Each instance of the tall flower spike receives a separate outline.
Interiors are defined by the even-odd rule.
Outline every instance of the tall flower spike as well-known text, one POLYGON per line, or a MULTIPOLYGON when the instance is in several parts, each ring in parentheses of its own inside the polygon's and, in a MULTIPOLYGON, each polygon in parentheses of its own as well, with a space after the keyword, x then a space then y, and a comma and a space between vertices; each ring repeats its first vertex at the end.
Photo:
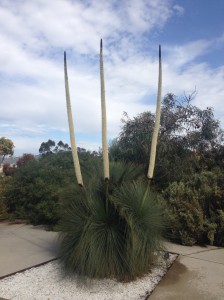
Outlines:
POLYGON ((161 108, 161 104, 162 84, 162 66, 161 51, 161 47, 159 44, 159 71, 158 84, 157 103, 156 114, 155 125, 153 133, 152 141, 151 146, 150 160, 149 167, 147 175, 147 177, 150 181, 153 177, 155 164, 156 152, 158 136, 160 124, 161 108))
POLYGON ((65 86, 66 98, 67 110, 69 127, 70 137, 72 152, 73 159, 75 171, 76 176, 78 184, 81 186, 83 186, 83 182, 82 177, 79 160, 77 150, 75 139, 74 127, 73 122, 71 107, 70 97, 69 88, 68 78, 67 67, 66 56, 66 52, 64 52, 64 66, 65 86))
POLYGON ((107 135, 107 125, 106 110, 105 91, 104 77, 103 60, 103 49, 102 40, 101 38, 100 47, 100 70, 101 90, 101 102, 102 122, 102 146, 103 154, 104 174, 104 178, 105 180, 109 180, 109 158, 108 154, 107 135))

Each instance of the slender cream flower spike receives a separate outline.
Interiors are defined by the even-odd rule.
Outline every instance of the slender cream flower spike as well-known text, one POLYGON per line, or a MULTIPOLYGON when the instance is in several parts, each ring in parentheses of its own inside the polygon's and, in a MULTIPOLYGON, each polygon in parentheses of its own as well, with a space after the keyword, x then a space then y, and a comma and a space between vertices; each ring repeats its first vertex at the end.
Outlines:
POLYGON ((76 176, 78 184, 83 187, 83 183, 80 166, 77 150, 75 139, 74 127, 73 122, 71 107, 70 97, 69 88, 68 78, 67 67, 66 56, 66 52, 64 52, 64 69, 65 83, 66 101, 67 107, 68 121, 69 125, 70 137, 72 152, 73 159, 75 171, 76 176))
POLYGON ((154 169, 155 165, 156 151, 158 136, 160 124, 161 107, 161 103, 162 85, 162 68, 161 51, 161 47, 159 44, 159 71, 158 84, 157 103, 156 114, 155 125, 153 133, 151 148, 150 159, 149 167, 147 175, 147 177, 150 181, 153 177, 154 169))
POLYGON ((109 180, 109 157, 108 153, 107 136, 107 125, 106 110, 105 91, 104 77, 103 60, 103 49, 102 40, 101 38, 100 47, 100 70, 101 90, 101 102, 102 122, 102 146, 103 154, 104 174, 104 178, 105 180, 109 180))

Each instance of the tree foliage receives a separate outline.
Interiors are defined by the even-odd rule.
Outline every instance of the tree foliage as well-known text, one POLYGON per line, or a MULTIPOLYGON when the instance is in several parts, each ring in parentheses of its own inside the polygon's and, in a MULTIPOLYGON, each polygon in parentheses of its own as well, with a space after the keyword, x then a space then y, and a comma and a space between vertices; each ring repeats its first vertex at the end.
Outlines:
POLYGON ((6 193, 10 184, 11 178, 12 177, 0 177, 0 220, 3 219, 7 218, 8 216, 6 201, 5 196, 6 193))
POLYGON ((55 141, 54 141, 50 139, 46 142, 42 142, 39 149, 39 153, 42 155, 52 154, 53 152, 53 147, 55 147, 55 141))
POLYGON ((71 147, 66 143, 64 143, 61 141, 59 141, 55 147, 53 151, 57 153, 57 152, 70 151, 71 151, 71 147))
POLYGON ((32 154, 26 153, 22 155, 23 156, 19 158, 16 164, 17 164, 18 169, 19 168, 26 164, 27 163, 35 159, 34 155, 32 154))
MULTIPOLYGON (((203 166, 206 163, 204 159, 207 156, 212 156, 212 160, 209 164, 215 164, 218 159, 220 164, 223 164, 223 160, 222 155, 224 148, 222 144, 223 140, 223 132, 220 127, 220 123, 214 117, 213 108, 200 109, 192 104, 194 94, 178 98, 172 94, 168 94, 163 100, 161 116, 161 123, 158 143, 157 160, 155 170, 155 182, 161 188, 168 186, 170 182, 180 180, 193 174, 198 169, 210 167, 209 165, 203 166)), ((148 160, 155 118, 153 114, 149 112, 145 112, 132 119, 126 114, 122 120, 123 126, 120 134, 118 138, 112 142, 110 149, 110 155, 112 159, 117 160, 132 161, 140 163, 147 164, 148 160)))
MULTIPOLYGON (((190 96, 177 97, 172 94, 167 94, 163 100, 160 131, 158 143, 157 160, 155 170, 154 189, 163 193, 164 201, 166 208, 166 214, 168 218, 167 235, 172 241, 188 245, 192 245, 196 243, 203 244, 214 244, 220 246, 224 245, 224 217, 224 175, 223 171, 224 165, 224 158, 223 131, 220 126, 220 122, 214 118, 213 108, 201 109, 192 104, 195 95, 193 92, 190 96)), ((146 170, 155 119, 153 114, 149 112, 145 112, 132 119, 125 113, 122 122, 122 129, 118 138, 114 140, 110 148, 110 154, 111 158, 117 161, 134 162, 144 164, 146 170)))
POLYGON ((12 141, 11 140, 4 137, 1 137, 0 140, 0 156, 2 156, 2 160, 1 163, 3 162, 6 155, 13 155, 14 151, 14 145, 12 141))
POLYGON ((165 136, 172 138, 179 138, 183 142, 184 142, 183 146, 193 151, 201 151, 209 150, 214 147, 218 144, 223 141, 223 133, 220 127, 219 121, 214 118, 213 110, 210 106, 203 110, 192 104, 192 100, 194 99, 194 92, 190 95, 179 98, 172 94, 169 94, 164 98, 162 111, 161 130, 161 137, 165 136))
POLYGON ((212 171, 203 171, 200 173, 196 173, 187 181, 175 182, 171 183, 163 192, 164 199, 168 205, 167 212, 170 226, 168 228, 169 237, 172 241, 187 245, 192 245, 196 243, 201 244, 214 244, 218 246, 224 246, 224 225, 223 220, 224 212, 224 170, 216 169, 212 171))
POLYGON ((62 142, 64 141, 60 141, 56 144, 57 143, 53 140, 50 139, 46 142, 42 142, 39 149, 39 152, 42 156, 51 154, 60 152, 71 151, 71 147, 66 143, 62 142))
MULTIPOLYGON (((12 177, 7 189, 5 196, 5 202, 7 206, 8 212, 13 218, 23 218, 30 221, 33 224, 42 224, 53 225, 57 223, 59 219, 58 204, 61 193, 72 184, 75 184, 75 177, 72 159, 71 151, 59 152, 49 155, 45 155, 36 160, 32 155, 28 154, 23 155, 19 161, 18 166, 13 174, 10 174, 12 177)), ((79 154, 82 166, 86 177, 92 177, 93 172, 97 171, 100 158, 88 151, 79 154)))
POLYGON ((16 171, 16 167, 15 165, 11 166, 11 165, 7 163, 3 165, 3 172, 5 176, 13 176, 13 175, 16 171))
POLYGON ((145 163, 149 157, 150 145, 152 137, 153 130, 154 124, 154 116, 149 112, 145 112, 132 119, 131 120, 126 112, 125 112, 121 121, 123 125, 119 137, 113 141, 110 147, 110 155, 112 159, 117 160, 131 161, 139 163, 145 163))

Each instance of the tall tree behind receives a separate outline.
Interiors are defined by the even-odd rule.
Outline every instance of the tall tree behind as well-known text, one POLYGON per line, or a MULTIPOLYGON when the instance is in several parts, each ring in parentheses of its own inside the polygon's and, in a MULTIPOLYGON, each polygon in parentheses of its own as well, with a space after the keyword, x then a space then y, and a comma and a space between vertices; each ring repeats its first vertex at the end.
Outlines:
POLYGON ((55 141, 54 141, 50 139, 46 142, 42 142, 39 149, 39 153, 44 156, 45 155, 52 154, 53 152, 53 148, 55 145, 55 141))
MULTIPOLYGON (((224 162, 223 158, 224 148, 223 144, 224 134, 219 121, 215 119, 213 109, 209 107, 203 110, 192 104, 195 94, 185 95, 178 97, 171 93, 164 96, 161 112, 161 123, 160 127, 157 151, 157 161, 155 167, 155 173, 156 183, 161 187, 166 187, 169 182, 182 180, 186 179, 196 172, 202 169, 209 170, 216 165, 223 166, 224 162)), ((131 119, 127 115, 123 120, 123 126, 118 138, 112 144, 110 148, 110 154, 114 160, 122 160, 146 164, 149 156, 149 148, 152 138, 152 132, 154 127, 155 117, 151 112, 144 112, 131 119)))

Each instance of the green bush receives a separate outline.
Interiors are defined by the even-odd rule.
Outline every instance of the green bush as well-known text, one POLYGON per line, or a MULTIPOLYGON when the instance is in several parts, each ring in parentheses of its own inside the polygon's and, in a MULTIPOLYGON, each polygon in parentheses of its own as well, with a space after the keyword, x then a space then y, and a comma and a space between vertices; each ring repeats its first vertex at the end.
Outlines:
POLYGON ((122 169, 121 165, 112 164, 111 173, 110 183, 106 183, 101 179, 89 185, 87 189, 72 187, 62 194, 61 202, 61 206, 62 217, 60 225, 61 235, 61 249, 60 254, 61 260, 67 271, 92 278, 116 278, 122 281, 129 281, 148 272, 157 258, 158 251, 162 250, 162 231, 163 227, 162 210, 155 199, 155 195, 149 193, 145 193, 146 188, 145 184, 141 182, 135 183, 133 181, 138 175, 138 168, 131 166, 122 169))
POLYGON ((224 210, 217 210, 215 214, 212 216, 212 220, 216 225, 217 226, 216 229, 214 236, 214 244, 218 245, 219 246, 224 247, 224 210))
POLYGON ((193 245, 200 241, 201 237, 203 236, 204 228, 203 211, 198 201, 197 194, 189 188, 183 183, 178 183, 174 182, 166 189, 163 195, 168 205, 167 213, 168 221, 169 226, 167 230, 168 237, 173 241, 185 245, 193 245))
POLYGON ((168 203, 167 213, 170 225, 167 232, 169 237, 172 241, 180 243, 184 245, 192 245, 196 243, 203 244, 208 244, 220 246, 224 246, 224 220, 223 216, 224 208, 224 176, 221 170, 217 169, 212 171, 204 171, 199 174, 196 173, 190 180, 184 183, 182 182, 176 183, 178 182, 171 183, 167 189, 163 193, 166 205, 168 203))
POLYGON ((199 202, 203 210, 204 218, 205 235, 204 238, 205 242, 213 243, 218 246, 224 246, 224 221, 223 217, 224 205, 224 174, 222 170, 218 168, 211 171, 204 171, 199 174, 195 174, 190 183, 189 181, 189 186, 197 191, 199 202))
POLYGON ((11 178, 12 177, 0 177, 0 220, 2 219, 6 219, 8 217, 7 208, 5 201, 5 195, 9 185, 11 178))
MULTIPOLYGON (((25 164, 21 164, 14 174, 5 194, 5 203, 9 216, 13 218, 23 218, 35 225, 42 224, 53 226, 58 223, 60 217, 58 209, 60 196, 68 186, 76 182, 74 169, 71 152, 59 152, 58 153, 45 155, 37 160, 36 159, 27 161, 25 164)), ((94 180, 94 176, 91 175, 95 172, 98 173, 102 164, 101 157, 94 153, 86 152, 79 153, 80 161, 84 176, 86 182, 94 180)))
POLYGON ((196 190, 199 196, 199 200, 202 207, 205 215, 207 218, 211 218, 212 212, 215 212, 217 210, 224 209, 224 173, 220 170, 222 169, 215 169, 212 171, 204 171, 198 174, 197 173, 193 176, 191 181, 187 182, 188 186, 192 189, 196 190))
POLYGON ((23 165, 17 170, 12 179, 9 187, 5 195, 5 202, 7 206, 7 210, 9 214, 16 218, 22 218, 27 220, 36 225, 41 224, 53 225, 57 223, 59 219, 58 212, 58 205, 59 195, 62 189, 72 181, 75 180, 74 171, 71 157, 70 159, 69 154, 60 153, 47 156, 38 160, 32 160, 23 165))

